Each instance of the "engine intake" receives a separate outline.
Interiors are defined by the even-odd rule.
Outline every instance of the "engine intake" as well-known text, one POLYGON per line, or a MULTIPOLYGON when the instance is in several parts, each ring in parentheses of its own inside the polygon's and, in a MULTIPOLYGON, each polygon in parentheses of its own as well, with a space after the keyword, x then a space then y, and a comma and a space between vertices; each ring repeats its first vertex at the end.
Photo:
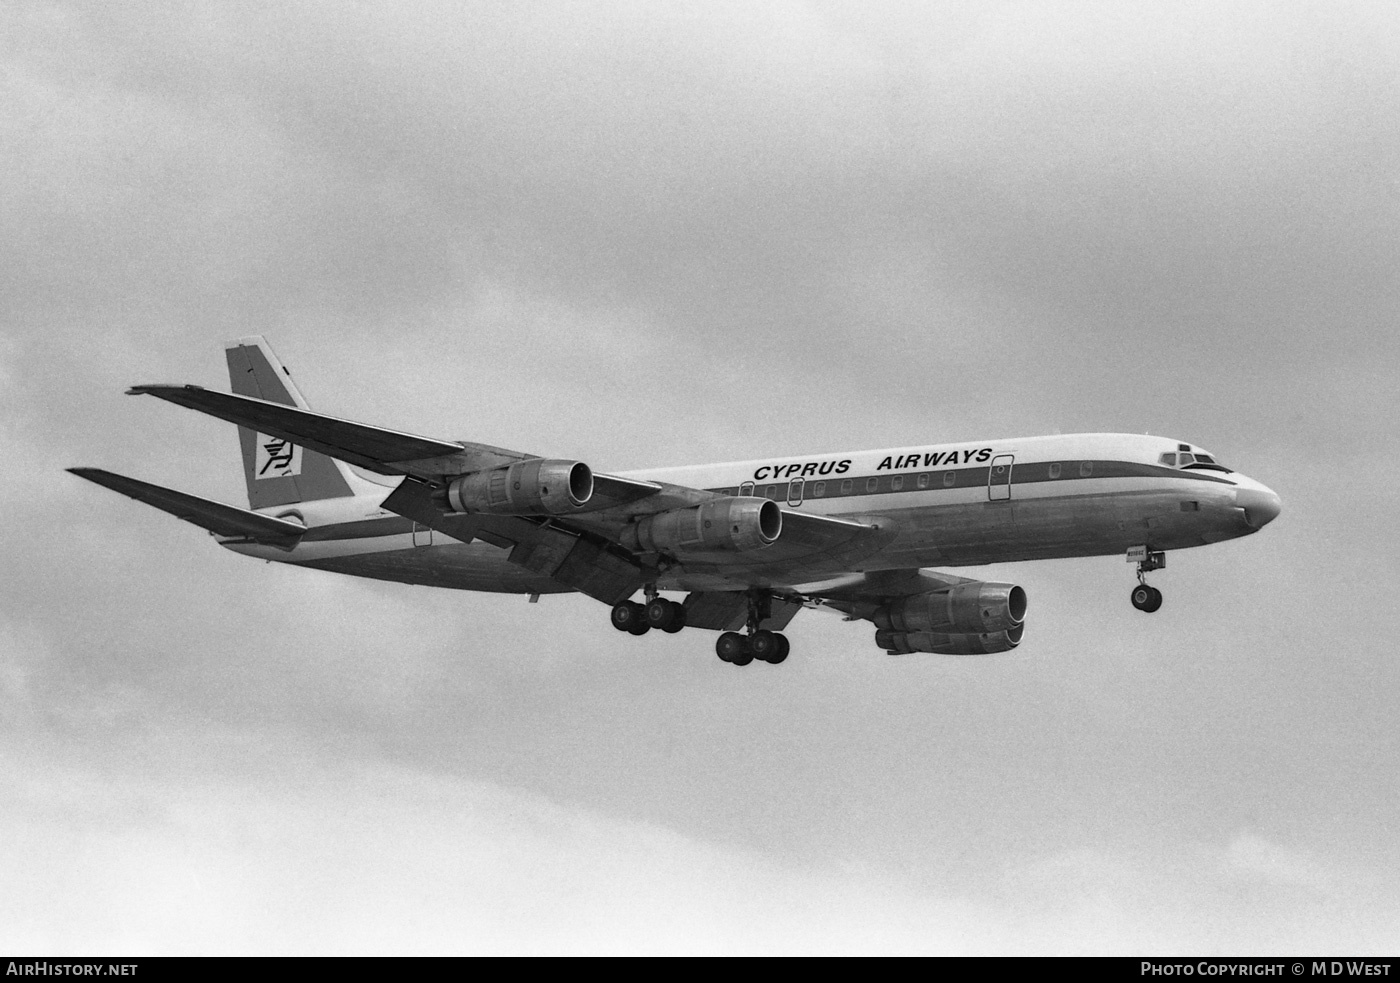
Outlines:
POLYGON ((1024 624, 1019 624, 1010 630, 988 633, 969 633, 903 632, 884 630, 877 630, 875 638, 877 644, 891 654, 909 654, 919 652, 953 655, 974 655, 1003 653, 1019 646, 1024 630, 1024 624))
POLYGON ((763 548, 778 540, 782 529, 782 512, 776 502, 765 498, 747 497, 730 497, 707 502, 699 506, 649 515, 623 528, 618 539, 627 549, 644 552, 745 552, 763 548))
POLYGON ((971 582, 936 591, 914 595, 891 602, 876 610, 872 618, 878 628, 896 632, 925 632, 980 635, 1007 631, 1023 623, 1027 604, 1026 592, 1019 586, 999 583, 971 582))
POLYGON ((556 460, 534 459, 497 469, 469 474, 454 480, 447 488, 448 505, 457 512, 521 515, 542 514, 556 515, 576 510, 588 502, 593 492, 593 477, 590 468, 582 462, 556 460))

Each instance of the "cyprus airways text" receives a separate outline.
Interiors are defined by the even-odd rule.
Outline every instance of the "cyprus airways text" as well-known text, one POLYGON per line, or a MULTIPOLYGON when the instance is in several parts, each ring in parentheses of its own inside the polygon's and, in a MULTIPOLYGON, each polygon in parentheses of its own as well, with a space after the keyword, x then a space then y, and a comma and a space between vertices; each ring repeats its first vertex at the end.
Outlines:
MULTIPOLYGON (((916 452, 887 456, 879 463, 876 470, 901 470, 915 468, 947 467, 975 462, 984 463, 992 458, 993 448, 986 447, 976 449, 929 452, 916 452)), ((805 462, 782 465, 764 465, 755 470, 753 477, 755 481, 788 479, 848 473, 852 464, 850 458, 839 461, 805 462)))

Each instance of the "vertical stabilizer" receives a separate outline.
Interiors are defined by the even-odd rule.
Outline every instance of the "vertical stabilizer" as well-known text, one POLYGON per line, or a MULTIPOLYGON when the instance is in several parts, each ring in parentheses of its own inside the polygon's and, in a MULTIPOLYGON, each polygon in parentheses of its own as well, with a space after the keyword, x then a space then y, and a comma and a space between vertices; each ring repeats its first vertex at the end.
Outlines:
MULTIPOLYGON (((362 482, 343 462, 266 434, 240 426, 238 432, 251 509, 257 509, 312 500, 352 496, 362 482)), ((285 368, 262 336, 252 336, 225 343, 232 393, 308 409, 308 405, 285 368)))

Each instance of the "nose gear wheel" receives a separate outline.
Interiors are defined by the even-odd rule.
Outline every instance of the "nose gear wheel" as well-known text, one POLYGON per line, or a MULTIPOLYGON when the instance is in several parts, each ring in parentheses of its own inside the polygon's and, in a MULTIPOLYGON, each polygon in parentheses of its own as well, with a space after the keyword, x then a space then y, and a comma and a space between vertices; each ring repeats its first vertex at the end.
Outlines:
POLYGON ((1146 545, 1132 548, 1128 552, 1128 558, 1130 562, 1136 561, 1136 572, 1138 584, 1131 593, 1130 598, 1133 607, 1148 614, 1156 611, 1162 606, 1163 598, 1161 591, 1148 585, 1146 581, 1146 574, 1151 571, 1164 568, 1166 564, 1165 552, 1153 551, 1146 545))
POLYGON ((1163 600, 1163 594, 1158 590, 1144 583, 1134 588, 1131 594, 1131 603, 1137 609, 1149 613, 1155 612, 1161 607, 1163 600))

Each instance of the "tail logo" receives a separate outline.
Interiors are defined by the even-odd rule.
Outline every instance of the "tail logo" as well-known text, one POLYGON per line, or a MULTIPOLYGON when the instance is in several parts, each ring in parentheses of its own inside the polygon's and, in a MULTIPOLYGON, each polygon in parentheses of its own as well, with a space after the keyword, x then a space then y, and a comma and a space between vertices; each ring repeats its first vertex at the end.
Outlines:
POLYGON ((302 447, 280 438, 258 433, 256 439, 255 478, 259 480, 298 475, 301 473, 302 456, 302 447))

